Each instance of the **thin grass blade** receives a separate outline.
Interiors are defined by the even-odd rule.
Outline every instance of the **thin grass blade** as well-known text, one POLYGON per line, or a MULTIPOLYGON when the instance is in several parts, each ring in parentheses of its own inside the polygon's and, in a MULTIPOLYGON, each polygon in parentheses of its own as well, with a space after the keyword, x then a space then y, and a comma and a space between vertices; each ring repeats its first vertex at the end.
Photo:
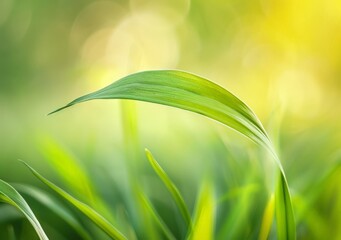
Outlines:
POLYGON ((193 230, 189 234, 188 240, 211 240, 215 239, 214 237, 215 215, 216 202, 214 194, 213 187, 207 183, 203 187, 199 196, 195 212, 194 219, 194 225, 193 230))
POLYGON ((259 237, 258 239, 261 240, 267 240, 270 232, 273 221, 274 215, 275 205, 275 201, 273 193, 270 197, 268 202, 265 208, 262 221, 259 237))
POLYGON ((41 240, 48 240, 48 238, 41 226, 31 209, 22 196, 10 185, 4 181, 0 179, 0 202, 4 202, 12 205, 17 208, 20 212, 22 212, 29 221, 34 228, 38 235, 41 240))
POLYGON ((111 215, 109 210, 106 204, 105 204, 93 185, 92 181, 82 165, 75 157, 53 139, 48 137, 43 137, 38 145, 42 153, 47 161, 53 168, 60 178, 71 191, 78 194, 86 199, 87 203, 91 206, 96 208, 107 219, 114 223, 116 222, 116 219, 111 215))
POLYGON ((104 231, 107 235, 113 239, 121 240, 125 240, 127 238, 121 233, 104 218, 94 210, 87 205, 81 202, 70 195, 63 190, 52 183, 45 178, 36 171, 34 169, 24 162, 23 162, 31 171, 36 177, 64 199, 67 201, 73 206, 80 211, 86 216, 95 224, 104 231))
POLYGON ((140 194, 140 198, 144 206, 152 216, 154 220, 160 228, 166 237, 167 239, 172 240, 176 240, 176 239, 170 230, 162 219, 159 215, 155 209, 152 204, 145 195, 141 192, 140 194))
POLYGON ((176 186, 171 180, 164 170, 162 168, 155 159, 151 153, 148 149, 145 149, 147 157, 150 163, 154 170, 162 181, 170 193, 174 200, 177 206, 187 225, 188 229, 192 229, 193 224, 191 218, 189 211, 182 196, 180 192, 176 186))
POLYGON ((65 184, 70 189, 89 200, 91 203, 95 202, 94 191, 91 181, 84 170, 79 162, 75 157, 64 148, 51 138, 45 137, 40 140, 38 145, 41 152, 47 161, 65 184))
POLYGON ((277 235, 279 240, 296 239, 296 227, 293 213, 292 209, 291 204, 290 194, 286 185, 286 181, 281 171, 279 175, 275 192, 275 206, 277 229, 277 235))
POLYGON ((32 186, 26 185, 20 185, 16 184, 15 187, 18 191, 25 195, 25 194, 31 197, 41 204, 46 206, 46 207, 52 211, 67 223, 85 240, 90 240, 91 238, 89 234, 87 232, 69 210, 68 210, 64 207, 55 199, 51 196, 49 195, 45 192, 39 189, 32 186))

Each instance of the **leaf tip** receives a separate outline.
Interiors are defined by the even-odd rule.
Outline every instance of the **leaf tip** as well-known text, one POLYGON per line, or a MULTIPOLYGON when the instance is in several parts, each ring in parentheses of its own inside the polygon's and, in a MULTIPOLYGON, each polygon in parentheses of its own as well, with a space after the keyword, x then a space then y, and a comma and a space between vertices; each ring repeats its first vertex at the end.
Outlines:
POLYGON ((36 174, 36 172, 29 164, 24 161, 20 159, 17 160, 22 163, 24 165, 34 174, 36 174))
POLYGON ((19 162, 27 166, 28 166, 28 165, 25 161, 21 159, 17 159, 19 162))
POLYGON ((47 116, 54 114, 68 107, 69 107, 69 105, 65 105, 65 106, 59 108, 47 114, 47 116))
POLYGON ((149 149, 145 148, 145 153, 147 157, 147 158, 152 165, 153 165, 153 164, 155 161, 153 156, 149 149))
POLYGON ((146 151, 144 152, 148 155, 151 155, 151 153, 149 149, 147 148, 143 149, 146 151))

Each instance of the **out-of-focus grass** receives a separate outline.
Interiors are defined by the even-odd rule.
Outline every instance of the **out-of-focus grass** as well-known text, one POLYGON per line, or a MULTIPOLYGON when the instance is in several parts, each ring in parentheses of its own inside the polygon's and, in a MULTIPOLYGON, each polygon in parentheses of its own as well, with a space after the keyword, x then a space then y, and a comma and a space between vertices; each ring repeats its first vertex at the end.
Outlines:
POLYGON ((32 172, 35 176, 50 188, 71 204, 77 209, 90 219, 95 224, 99 227, 109 236, 113 239, 122 240, 127 238, 121 233, 105 219, 102 216, 85 204, 76 199, 60 188, 52 183, 42 176, 32 168, 31 167, 27 165, 27 166, 32 172))
MULTIPOLYGON (((129 175, 118 102, 95 102, 74 109, 67 114, 45 117, 48 113, 66 100, 103 86, 133 71, 160 68, 179 68, 208 77, 235 93, 252 107, 270 132, 275 137, 293 197, 298 239, 341 239, 339 170, 337 163, 341 140, 339 99, 341 95, 340 76, 341 35, 340 26, 341 6, 339 1, 216 1, 149 1, 145 0, 115 1, 26 1, 2 0, 0 7, 0 178, 6 181, 31 184, 44 189, 16 159, 23 159, 52 180, 79 198, 81 193, 66 183, 48 162, 51 156, 42 155, 43 146, 36 141, 46 135, 60 143, 67 152, 76 157, 96 193, 108 207, 105 213, 101 207, 95 210, 119 218, 117 227, 132 239, 136 236, 131 225, 132 213, 126 211, 129 192, 129 175), (283 110, 281 124, 277 124, 278 109, 283 110)), ((152 148, 161 165, 182 193, 189 210, 193 212, 203 176, 209 172, 217 195, 225 197, 216 213, 217 228, 228 222, 230 235, 258 239, 265 210, 275 177, 272 164, 266 157, 252 144, 220 126, 198 116, 172 109, 148 104, 136 104, 138 138, 141 148, 137 152, 139 181, 159 214, 176 238, 186 234, 173 202, 164 198, 167 193, 148 165, 143 152, 145 146, 152 148), (245 201, 245 194, 254 201, 245 201)), ((35 238, 35 233, 28 223, 5 205, 0 205, 0 222, 0 239, 15 235, 16 239, 35 238)), ((62 230, 69 238, 77 239, 77 234, 40 207, 28 198, 28 202, 51 239, 63 239, 62 230)), ((93 236, 105 237, 75 213, 93 236)), ((270 240, 275 237, 275 225, 270 228, 270 240)), ((82 199, 92 206, 92 200, 82 199)))

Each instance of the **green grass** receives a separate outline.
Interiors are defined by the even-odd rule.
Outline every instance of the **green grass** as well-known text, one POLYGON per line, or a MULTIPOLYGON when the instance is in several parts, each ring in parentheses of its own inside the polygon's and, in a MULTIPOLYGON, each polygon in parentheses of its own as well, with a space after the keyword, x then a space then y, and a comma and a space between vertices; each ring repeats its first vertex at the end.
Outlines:
MULTIPOLYGON (((48 239, 38 220, 34 214, 29 206, 24 199, 12 186, 5 182, 1 180, 0 181, 0 201, 3 202, 7 203, 15 207, 21 212, 22 212, 32 225, 37 233, 37 234, 41 240, 46 240, 48 239)), ((13 235, 13 231, 11 230, 10 229, 11 234, 9 235, 13 235)))
POLYGON ((35 176, 50 188, 71 204, 77 209, 81 212, 100 228, 109 236, 113 239, 122 240, 126 239, 126 237, 121 233, 105 219, 99 214, 94 210, 87 205, 79 201, 63 190, 49 181, 41 175, 28 165, 26 163, 26 165, 32 172, 35 176))
MULTIPOLYGON (((95 99, 128 99, 137 100, 161 104, 171 106, 201 114, 219 122, 233 129, 254 141, 268 150, 272 155, 277 164, 280 171, 275 193, 276 205, 276 213, 278 237, 280 240, 285 239, 296 239, 296 233, 294 217, 292 207, 291 199, 285 174, 281 163, 267 134, 259 120, 248 106, 235 96, 223 88, 203 78, 189 73, 173 70, 166 70, 162 71, 150 71, 133 74, 123 78, 104 88, 76 99, 65 106, 51 113, 54 113, 79 103, 95 99)), ((182 207, 180 208, 188 224, 188 219, 187 214, 180 200, 176 202, 182 207)))
POLYGON ((181 214, 184 219, 184 221, 189 232, 191 232, 193 227, 193 225, 189 211, 181 194, 178 189, 158 163, 154 158, 150 151, 146 148, 146 154, 149 161, 154 170, 160 178, 170 193, 176 204, 181 214))
MULTIPOLYGON (((101 182, 101 187, 108 191, 117 194, 113 199, 105 197, 83 165, 70 154, 51 139, 45 139, 39 145, 42 153, 63 184, 62 188, 57 186, 28 165, 27 166, 35 176, 52 191, 47 191, 26 185, 14 185, 23 194, 58 215, 63 222, 60 226, 56 225, 57 232, 67 225, 71 227, 70 232, 78 239, 186 239, 190 240, 203 239, 277 239, 281 240, 301 238, 302 233, 295 231, 305 225, 313 229, 327 210, 312 209, 318 198, 323 198, 323 189, 328 189, 327 183, 340 174, 338 160, 321 179, 311 197, 301 197, 296 192, 293 197, 290 192, 285 170, 271 141, 267 132, 255 114, 244 102, 222 87, 206 79, 186 72, 168 70, 141 72, 127 76, 104 88, 76 99, 53 113, 82 102, 97 99, 130 99, 160 104, 174 107, 203 115, 224 125, 254 142, 254 151, 246 150, 241 140, 241 146, 231 144, 220 148, 218 143, 206 140, 208 148, 213 147, 212 152, 217 152, 219 160, 205 157, 205 161, 212 162, 213 167, 205 171, 207 175, 201 177, 199 182, 195 182, 196 190, 188 190, 189 186, 194 186, 187 179, 183 182, 176 178, 157 162, 149 150, 145 150, 146 156, 141 158, 137 135, 136 115, 131 117, 128 111, 123 119, 128 122, 124 128, 127 159, 134 159, 127 166, 129 184, 124 185, 123 180, 118 183, 118 190, 128 185, 129 189, 124 193, 110 188, 109 182, 101 182), (274 175, 275 183, 268 185, 266 175, 274 175), (272 160, 268 170, 268 157, 272 160), (144 179, 143 175, 148 176, 152 180, 144 179), (144 165, 149 160, 149 169, 144 165), (67 207, 60 202, 68 202, 67 207), (295 218, 294 213, 298 213, 299 218, 295 218), (313 216, 313 221, 308 217, 313 216)), ((13 187, 4 181, 0 181, 0 199, 20 210, 32 225, 40 239, 48 239, 43 229, 44 225, 49 226, 49 232, 53 235, 54 226, 47 219, 38 220, 27 203, 13 187)), ((3 220, 8 226, 6 236, 15 240, 20 231, 13 220, 3 220)), ((315 237, 327 236, 326 226, 320 223, 322 231, 304 235, 315 237)), ((194 173, 202 163, 198 160, 190 168, 194 173)), ((114 174, 121 169, 110 169, 114 174)), ((154 115, 149 121, 157 121, 154 115)), ((39 208, 34 208, 37 212, 41 214, 39 208)), ((170 147, 168 151, 177 151, 170 147)), ((135 106, 128 106, 134 111, 135 106)), ((333 194, 333 188, 328 193, 333 194)), ((339 200, 339 194, 334 197, 339 200)))

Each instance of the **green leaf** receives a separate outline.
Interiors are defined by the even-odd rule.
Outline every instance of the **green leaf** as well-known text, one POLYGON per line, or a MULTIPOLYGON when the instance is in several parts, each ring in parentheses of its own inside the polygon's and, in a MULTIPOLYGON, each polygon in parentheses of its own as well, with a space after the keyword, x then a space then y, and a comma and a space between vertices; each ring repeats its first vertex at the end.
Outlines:
POLYGON ((162 219, 154 208, 152 204, 145 195, 141 192, 140 193, 140 199, 142 202, 144 206, 152 216, 154 220, 165 235, 167 239, 171 240, 175 240, 176 239, 168 227, 162 219))
POLYGON ((168 190, 173 198, 183 217, 186 223, 189 230, 192 229, 192 222, 190 214, 188 209, 182 196, 180 192, 176 186, 171 180, 155 159, 151 153, 148 149, 145 149, 147 157, 150 163, 154 170, 160 178, 165 185, 168 190))
POLYGON ((173 70, 162 70, 160 71, 149 71, 141 72, 127 76, 98 91, 86 95, 76 99, 65 106, 50 113, 51 114, 76 104, 95 99, 130 99, 156 103, 175 107, 195 112, 216 120, 232 128, 259 143, 266 146, 271 145, 268 139, 265 131, 260 122, 252 111, 240 100, 231 93, 216 84, 198 76, 185 72, 173 70))
MULTIPOLYGON (((277 227, 284 229, 290 239, 295 239, 295 224, 288 187, 283 168, 274 148, 267 134, 262 125, 256 116, 248 106, 230 92, 218 85, 204 78, 185 72, 174 70, 162 70, 158 71, 149 71, 136 73, 125 77, 99 90, 76 99, 65 106, 49 114, 57 112, 63 109, 79 103, 95 99, 129 99, 156 103, 171 106, 201 114, 217 121, 231 128, 249 138, 260 145, 266 148, 272 155, 280 171, 280 177, 277 185, 276 196, 277 202, 282 202, 282 209, 276 210, 276 219, 283 218, 280 222, 285 224, 277 227), (286 194, 278 194, 281 192, 286 194)), ((276 204, 276 208, 281 206, 276 204)))
POLYGON ((15 184, 15 188, 20 192, 25 195, 25 194, 31 197, 37 201, 41 204, 44 205, 52 211, 67 223, 85 240, 90 240, 91 238, 90 236, 79 222, 73 215, 69 210, 64 207, 55 199, 51 196, 49 195, 45 192, 39 189, 32 186, 26 185, 21 185, 15 184))
POLYGON ((43 137, 38 143, 39 149, 47 161, 52 167, 54 171, 58 174, 60 178, 65 184, 70 189, 87 199, 92 203, 96 202, 94 190, 91 181, 82 167, 75 157, 64 148, 51 138, 47 137, 43 137))
POLYGON ((121 240, 125 240, 127 238, 121 233, 104 218, 94 210, 87 205, 81 202, 70 195, 60 188, 49 181, 27 164, 23 162, 31 171, 34 175, 51 189, 58 194, 64 199, 67 201, 80 211, 86 216, 95 224, 104 231, 107 235, 113 239, 121 240))
POLYGON ((32 225, 36 231, 38 235, 41 240, 48 240, 48 238, 46 235, 39 222, 32 211, 29 206, 24 199, 12 186, 0 179, 0 201, 10 204, 17 208, 20 212, 22 212, 32 225))
POLYGON ((216 204, 213 188, 213 186, 208 183, 205 183, 202 188, 200 194, 198 198, 197 204, 194 217, 194 225, 193 229, 189 234, 188 240, 210 240, 215 239, 214 236, 215 214, 216 204))
POLYGON ((296 229, 293 213, 291 205, 290 194, 286 186, 286 182, 284 177, 281 172, 279 175, 275 192, 275 203, 276 209, 275 207, 277 226, 277 235, 279 240, 293 239, 297 238, 295 237, 296 229))
POLYGON ((53 168, 54 172, 56 172, 71 192, 72 191, 78 194, 88 201, 89 205, 97 209, 109 220, 114 223, 116 221, 110 213, 108 208, 99 195, 95 189, 90 178, 87 173, 77 159, 70 153, 53 139, 46 136, 41 139, 39 143, 39 147, 42 153, 47 161, 53 168))
POLYGON ((268 202, 265 208, 262 221, 261 227, 258 240, 267 240, 270 232, 273 220, 275 204, 274 196, 273 193, 270 197, 268 202))

